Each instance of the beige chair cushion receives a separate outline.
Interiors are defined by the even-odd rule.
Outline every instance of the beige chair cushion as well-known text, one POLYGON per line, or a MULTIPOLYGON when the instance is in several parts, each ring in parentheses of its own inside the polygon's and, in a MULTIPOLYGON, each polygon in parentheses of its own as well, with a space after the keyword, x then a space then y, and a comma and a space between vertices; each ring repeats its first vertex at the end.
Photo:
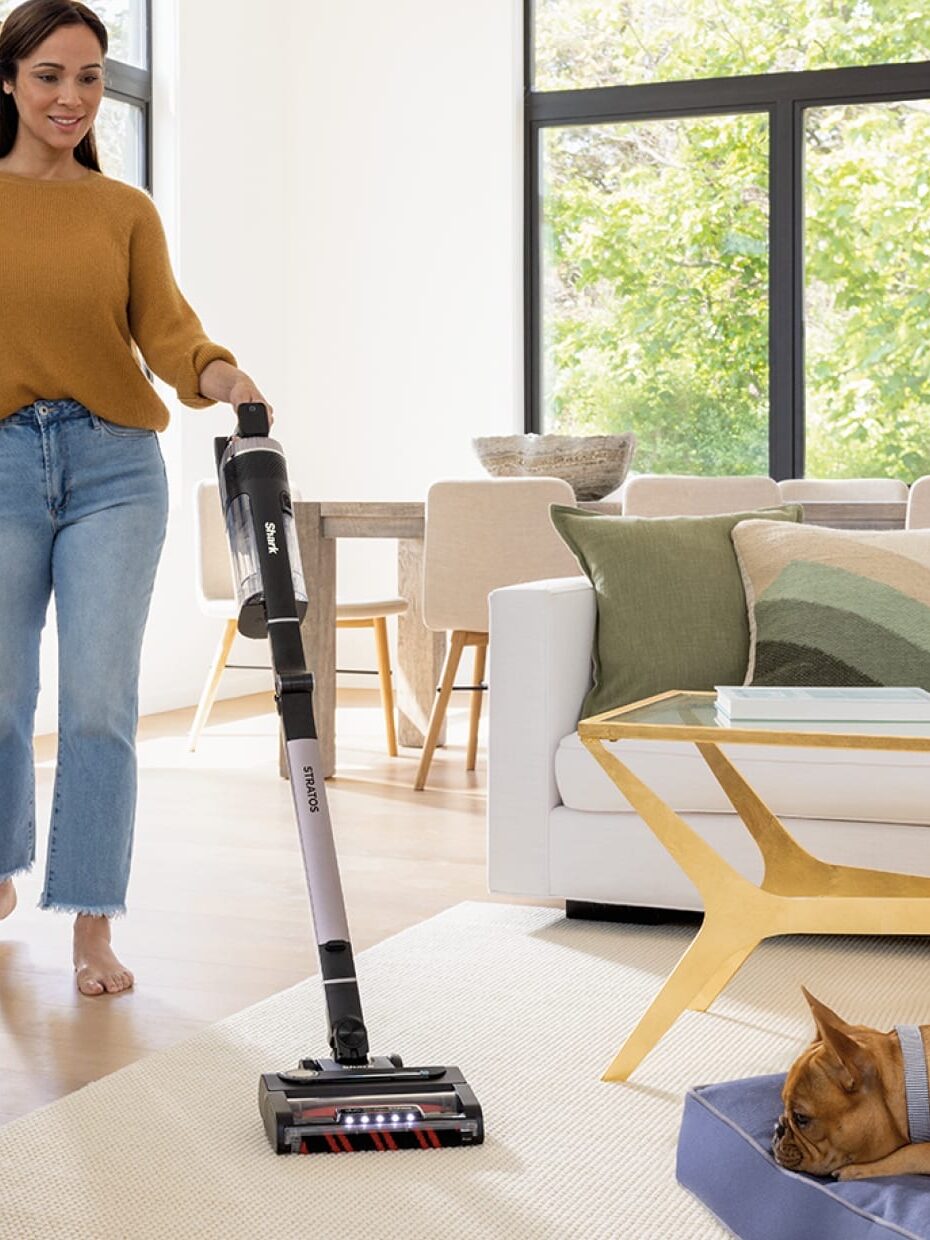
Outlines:
POLYGON ((337 602, 336 613, 337 620, 362 620, 386 617, 392 615, 402 614, 408 610, 408 601, 400 596, 389 598, 343 602, 337 602))
POLYGON ((237 620, 239 615, 239 605, 235 598, 228 599, 200 599, 200 607, 203 613, 210 617, 228 620, 237 620))
POLYGON ((906 529, 917 529, 930 528, 930 476, 925 476, 916 480, 910 488, 906 516, 906 529))
POLYGON ((202 609, 206 610, 204 603, 221 600, 233 600, 235 596, 228 543, 219 495, 219 487, 216 481, 207 479, 197 483, 194 498, 194 510, 197 536, 195 542, 196 564, 196 583, 199 601, 202 609))
POLYGON ((766 507, 778 507, 783 501, 777 482, 766 476, 735 476, 639 475, 628 479, 623 488, 623 515, 645 517, 668 516, 711 516, 766 507))
POLYGON ((432 630, 488 631, 488 594, 495 589, 523 582, 581 575, 577 561, 553 528, 549 515, 550 504, 574 505, 574 492, 568 483, 556 478, 498 478, 492 479, 434 482, 427 495, 424 559, 424 621, 432 630))
POLYGON ((777 484, 783 501, 787 502, 822 501, 852 502, 859 501, 885 502, 904 501, 909 497, 906 483, 897 479, 887 478, 823 479, 804 479, 783 480, 777 484))

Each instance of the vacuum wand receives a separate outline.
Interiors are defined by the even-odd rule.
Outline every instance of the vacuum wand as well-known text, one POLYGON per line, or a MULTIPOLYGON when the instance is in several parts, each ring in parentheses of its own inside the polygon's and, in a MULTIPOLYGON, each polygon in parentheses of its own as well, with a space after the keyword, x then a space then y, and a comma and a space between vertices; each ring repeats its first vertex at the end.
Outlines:
POLYGON ((302 571, 284 452, 270 436, 267 410, 262 403, 239 404, 236 434, 215 440, 216 463, 239 611, 238 630, 247 637, 269 639, 275 682, 275 699, 282 723, 289 774, 325 992, 330 1054, 323 1058, 305 1059, 291 1072, 263 1074, 259 1087, 259 1105, 269 1138, 277 1153, 338 1152, 358 1148, 391 1149, 481 1143, 484 1126, 480 1106, 457 1068, 405 1068, 399 1056, 371 1057, 357 980, 313 713, 313 678, 306 665, 300 631, 309 598, 302 571))
POLYGON ((284 455, 279 444, 268 438, 269 426, 265 405, 255 403, 239 405, 237 436, 216 442, 221 500, 227 519, 240 611, 238 627, 248 637, 268 636, 275 675, 276 702, 283 725, 290 778, 327 1002, 330 1044, 336 1063, 355 1064, 366 1062, 368 1047, 324 785, 312 703, 313 680, 306 667, 299 626, 307 605, 284 455))

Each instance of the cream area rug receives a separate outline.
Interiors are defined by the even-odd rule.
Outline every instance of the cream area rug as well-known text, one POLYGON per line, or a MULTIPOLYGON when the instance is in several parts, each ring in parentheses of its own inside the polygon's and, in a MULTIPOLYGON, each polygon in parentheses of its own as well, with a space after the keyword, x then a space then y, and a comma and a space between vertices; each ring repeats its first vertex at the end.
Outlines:
POLYGON ((898 1021, 930 1022, 926 945, 920 940, 797 938, 771 941, 759 948, 708 1013, 687 1012, 627 1084, 603 1084, 600 1074, 688 943, 693 927, 642 927, 566 921, 556 909, 471 903, 458 906, 359 955, 358 967, 373 1052, 402 1054, 406 1062, 459 1065, 485 1108, 486 1144, 475 1148, 277 1157, 266 1142, 256 1103, 259 1073, 295 1066, 301 1056, 324 1053, 325 1012, 315 977, 0 1129, 0 1236, 7 1240, 289 1240, 293 1237, 429 1240, 445 1239, 703 1240, 728 1234, 674 1180, 674 1158, 683 1094, 690 1085, 784 1070, 811 1035, 800 983, 851 1019, 888 1028, 898 1021))

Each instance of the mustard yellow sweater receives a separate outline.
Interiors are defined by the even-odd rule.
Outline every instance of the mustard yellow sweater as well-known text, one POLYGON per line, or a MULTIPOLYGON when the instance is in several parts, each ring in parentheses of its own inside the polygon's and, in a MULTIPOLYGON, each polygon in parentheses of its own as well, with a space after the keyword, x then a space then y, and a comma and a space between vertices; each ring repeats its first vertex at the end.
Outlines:
POLYGON ((76 181, 37 180, 0 171, 0 419, 39 399, 73 398, 101 417, 118 424, 163 430, 170 414, 141 369, 139 350, 152 371, 175 389, 182 404, 196 408, 216 403, 199 394, 199 375, 208 363, 218 358, 236 366, 234 355, 211 341, 175 283, 160 217, 151 199, 143 191, 98 173, 76 181))

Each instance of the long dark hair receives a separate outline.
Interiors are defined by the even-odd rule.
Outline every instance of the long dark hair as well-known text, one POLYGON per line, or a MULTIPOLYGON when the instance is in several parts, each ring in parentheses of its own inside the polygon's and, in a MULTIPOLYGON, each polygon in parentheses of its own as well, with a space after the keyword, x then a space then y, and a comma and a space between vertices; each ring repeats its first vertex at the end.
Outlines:
MULTIPOLYGON (((27 0, 12 11, 0 27, 0 81, 15 83, 17 76, 17 62, 28 56, 57 29, 63 26, 85 24, 98 39, 104 59, 109 48, 106 27, 92 10, 76 0, 27 0)), ((18 113, 13 96, 0 90, 0 158, 5 157, 13 148, 18 130, 18 113)), ((101 172, 93 126, 74 150, 74 155, 78 163, 94 171, 101 172)))

